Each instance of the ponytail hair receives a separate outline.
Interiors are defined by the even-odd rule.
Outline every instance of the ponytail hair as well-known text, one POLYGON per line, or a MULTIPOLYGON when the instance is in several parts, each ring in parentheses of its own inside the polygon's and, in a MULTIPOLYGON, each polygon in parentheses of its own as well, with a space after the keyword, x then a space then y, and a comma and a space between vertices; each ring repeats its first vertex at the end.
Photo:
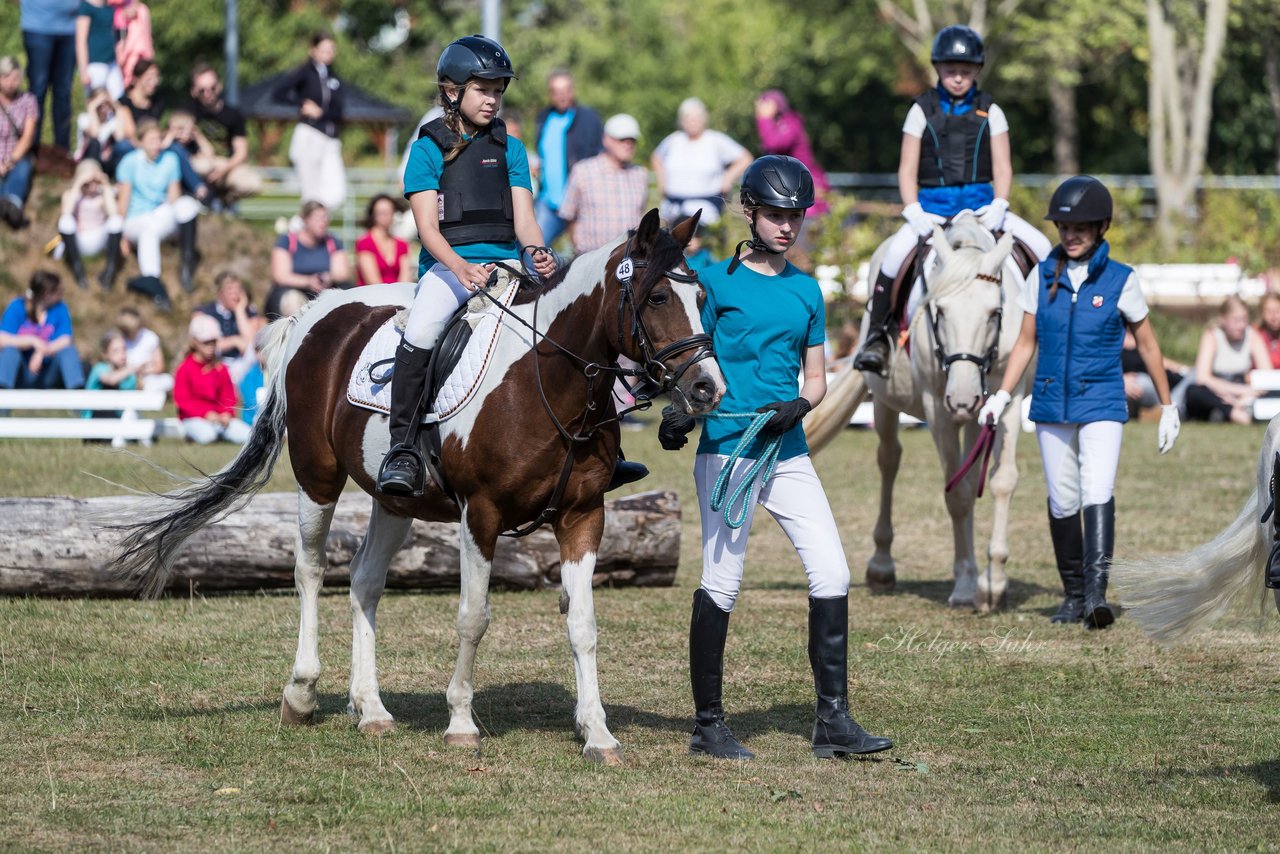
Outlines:
POLYGON ((467 148, 471 140, 466 137, 460 107, 460 103, 474 78, 469 78, 467 82, 460 85, 446 79, 439 80, 440 92, 439 102, 444 110, 443 120, 446 128, 455 135, 456 140, 450 148, 444 154, 443 160, 446 164, 452 162, 467 148), (444 90, 447 85, 458 85, 458 93, 455 99, 450 99, 444 90))
POLYGON ((33 324, 38 323, 38 307, 42 300, 49 294, 58 290, 61 285, 60 277, 55 273, 44 270, 38 270, 31 275, 28 289, 25 296, 25 302, 27 319, 33 324))

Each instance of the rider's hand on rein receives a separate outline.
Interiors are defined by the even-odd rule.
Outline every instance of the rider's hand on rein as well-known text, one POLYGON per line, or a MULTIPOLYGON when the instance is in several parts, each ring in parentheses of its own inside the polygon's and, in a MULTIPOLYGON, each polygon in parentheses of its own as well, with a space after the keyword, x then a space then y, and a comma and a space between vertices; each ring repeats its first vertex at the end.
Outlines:
POLYGON ((979 411, 978 420, 979 424, 994 424, 999 421, 1011 399, 1011 395, 1002 389, 990 396, 979 411))

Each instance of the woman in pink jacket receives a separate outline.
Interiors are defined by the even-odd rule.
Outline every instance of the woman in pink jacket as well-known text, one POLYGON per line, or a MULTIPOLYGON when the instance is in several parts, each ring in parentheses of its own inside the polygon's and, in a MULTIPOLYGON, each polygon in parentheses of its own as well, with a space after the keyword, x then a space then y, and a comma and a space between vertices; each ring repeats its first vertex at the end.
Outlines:
POLYGON ((831 188, 827 177, 816 161, 804 123, 799 114, 792 110, 785 95, 780 90, 766 90, 755 101, 756 125, 764 153, 790 156, 797 159, 806 166, 812 176, 818 197, 809 212, 809 218, 827 213, 829 209, 824 197, 831 188))

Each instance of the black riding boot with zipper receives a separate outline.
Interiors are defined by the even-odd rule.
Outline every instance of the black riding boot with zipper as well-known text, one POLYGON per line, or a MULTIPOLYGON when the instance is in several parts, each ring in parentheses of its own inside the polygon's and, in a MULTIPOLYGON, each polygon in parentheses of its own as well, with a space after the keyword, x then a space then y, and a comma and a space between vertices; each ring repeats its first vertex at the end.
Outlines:
POLYGON ((819 758, 829 758, 851 754, 871 754, 892 748, 893 740, 872 735, 849 716, 847 694, 848 623, 848 595, 834 598, 809 598, 809 655, 817 696, 812 744, 813 753, 819 758))
POLYGON ((754 755, 741 744, 725 722, 722 705, 723 659, 730 614, 720 609, 704 589, 700 588, 694 593, 690 626, 689 641, 690 675, 695 709, 695 722, 689 748, 690 754, 706 755, 721 759, 738 760, 753 759, 754 755))

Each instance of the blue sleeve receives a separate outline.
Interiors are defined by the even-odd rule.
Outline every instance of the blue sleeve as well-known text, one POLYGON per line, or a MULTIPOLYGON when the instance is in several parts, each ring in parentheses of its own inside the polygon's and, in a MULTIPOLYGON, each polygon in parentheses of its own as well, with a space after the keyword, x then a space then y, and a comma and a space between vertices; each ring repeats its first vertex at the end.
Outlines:
POLYGON ((274 243, 274 248, 281 248, 287 251, 289 248, 289 239, 288 234, 281 234, 274 243))
POLYGON ((825 305, 820 288, 815 281, 811 280, 812 284, 812 293, 814 297, 814 303, 811 309, 809 328, 806 340, 806 346, 811 347, 823 344, 826 340, 825 325, 825 305))
POLYGON ((512 136, 507 136, 507 145, 508 180, 512 188, 520 187, 532 191, 532 185, 526 148, 522 141, 512 136))
POLYGON ((117 183, 127 183, 132 186, 136 180, 136 169, 139 158, 143 156, 141 150, 135 149, 124 156, 121 160, 117 167, 116 176, 117 183))
POLYGON ((48 309, 47 319, 53 328, 50 342, 64 336, 71 336, 73 333, 71 316, 65 303, 59 302, 48 309))
POLYGON ((166 189, 172 182, 181 182, 181 168, 178 157, 174 152, 166 150, 161 155, 160 161, 165 179, 165 183, 166 189))
POLYGON ((407 198, 415 193, 423 191, 439 190, 444 164, 442 151, 431 139, 424 137, 416 141, 411 149, 404 177, 404 196, 407 198))
POLYGON ((344 246, 343 242, 340 238, 335 235, 330 235, 331 239, 332 239, 335 250, 343 250, 344 246))
POLYGON ((110 366, 105 362, 98 362, 93 366, 85 383, 85 389, 90 390, 103 389, 102 376, 110 370, 110 366))
POLYGON ((20 328, 26 317, 25 307, 22 298, 12 300, 4 311, 3 318, 0 322, 0 331, 14 335, 18 334, 20 328))

